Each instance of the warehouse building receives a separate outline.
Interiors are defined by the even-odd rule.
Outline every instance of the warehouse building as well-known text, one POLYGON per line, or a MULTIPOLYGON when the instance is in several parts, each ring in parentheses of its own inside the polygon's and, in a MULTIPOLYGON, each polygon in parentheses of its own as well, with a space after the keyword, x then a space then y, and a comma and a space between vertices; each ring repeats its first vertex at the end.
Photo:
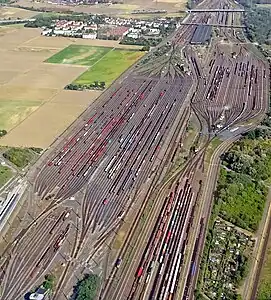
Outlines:
POLYGON ((192 44, 205 44, 210 42, 212 30, 212 26, 210 25, 198 25, 195 30, 190 42, 192 44))

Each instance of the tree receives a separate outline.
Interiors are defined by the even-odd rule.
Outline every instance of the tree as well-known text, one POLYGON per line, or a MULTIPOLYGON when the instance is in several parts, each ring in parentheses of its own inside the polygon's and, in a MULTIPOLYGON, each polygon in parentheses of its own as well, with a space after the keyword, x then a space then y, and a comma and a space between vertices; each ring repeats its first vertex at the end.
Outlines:
POLYGON ((0 132, 0 137, 1 137, 7 134, 7 131, 3 129, 1 129, 0 132))
POLYGON ((43 287, 47 290, 52 290, 54 286, 55 282, 55 278, 56 279, 54 275, 50 274, 46 274, 48 275, 45 275, 45 280, 42 285, 43 285, 43 287))
POLYGON ((148 45, 144 46, 143 46, 141 50, 144 51, 149 51, 150 50, 150 46, 148 45))
POLYGON ((82 280, 78 282, 77 286, 74 289, 74 295, 76 300, 94 300, 96 296, 96 294, 100 284, 100 279, 97 275, 91 274, 87 274, 82 280))

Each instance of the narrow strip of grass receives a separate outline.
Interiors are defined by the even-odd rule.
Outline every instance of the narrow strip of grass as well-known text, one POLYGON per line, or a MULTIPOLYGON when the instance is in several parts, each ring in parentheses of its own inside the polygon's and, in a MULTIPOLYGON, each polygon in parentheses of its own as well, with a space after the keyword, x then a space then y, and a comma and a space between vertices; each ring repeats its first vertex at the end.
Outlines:
POLYGON ((10 178, 12 177, 12 173, 11 169, 6 166, 4 166, 0 165, 0 187, 1 187, 6 183, 7 183, 10 178))
POLYGON ((262 300, 271 299, 271 238, 270 236, 269 246, 265 258, 265 260, 261 274, 261 278, 258 292, 257 299, 258 300, 262 300))

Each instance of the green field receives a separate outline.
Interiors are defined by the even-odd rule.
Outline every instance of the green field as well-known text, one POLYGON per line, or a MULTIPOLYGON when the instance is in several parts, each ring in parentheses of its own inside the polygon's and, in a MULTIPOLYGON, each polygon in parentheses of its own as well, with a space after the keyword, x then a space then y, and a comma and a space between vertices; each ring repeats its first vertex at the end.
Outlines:
POLYGON ((41 103, 40 101, 22 101, 4 100, 0 100, 0 129, 10 130, 12 128, 23 120, 31 113, 39 107, 41 103))
POLYGON ((12 172, 11 169, 5 166, 0 165, 0 187, 4 185, 12 176, 12 172))
POLYGON ((77 78, 74 82, 76 84, 88 84, 93 82, 96 80, 105 82, 107 87, 110 84, 118 77, 128 68, 138 60, 145 53, 144 52, 115 49, 108 53, 97 63, 92 67, 77 78))
POLYGON ((46 62, 50 63, 73 64, 88 66, 91 67, 76 79, 74 80, 73 84, 84 85, 91 84, 96 81, 105 82, 106 87, 109 85, 128 68, 144 55, 144 52, 133 50, 127 50, 112 48, 76 45, 71 45, 49 58, 46 62))
POLYGON ((97 47, 78 45, 70 45, 61 51, 57 53, 45 61, 49 63, 70 64, 74 64, 87 66, 91 66, 101 59, 107 53, 113 49, 109 47, 97 47))

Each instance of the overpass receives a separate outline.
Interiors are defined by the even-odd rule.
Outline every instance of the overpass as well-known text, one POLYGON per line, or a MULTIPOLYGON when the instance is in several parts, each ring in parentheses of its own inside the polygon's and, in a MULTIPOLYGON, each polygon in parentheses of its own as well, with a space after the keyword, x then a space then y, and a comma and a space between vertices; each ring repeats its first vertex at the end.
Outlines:
POLYGON ((210 9, 206 8, 204 9, 195 9, 185 10, 186 13, 197 13, 214 12, 232 12, 241 13, 245 11, 244 9, 210 9))
POLYGON ((239 25, 227 25, 215 23, 179 23, 179 26, 194 25, 208 26, 219 27, 234 28, 245 28, 245 26, 239 25))

